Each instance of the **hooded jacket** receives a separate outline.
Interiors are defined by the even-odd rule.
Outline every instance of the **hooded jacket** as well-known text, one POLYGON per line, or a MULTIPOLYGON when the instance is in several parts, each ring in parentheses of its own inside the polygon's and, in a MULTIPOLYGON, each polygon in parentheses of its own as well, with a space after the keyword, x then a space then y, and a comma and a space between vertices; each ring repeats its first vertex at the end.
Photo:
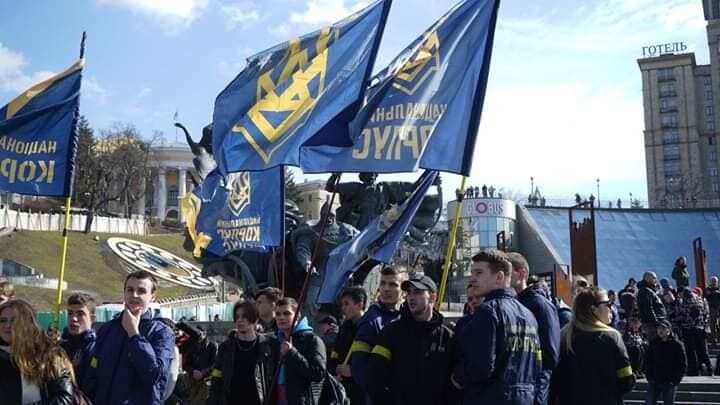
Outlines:
POLYGON ((67 354, 73 365, 75 373, 75 377, 83 391, 87 388, 83 386, 90 365, 90 361, 95 349, 96 337, 96 331, 92 328, 78 335, 73 335, 69 333, 68 329, 64 330, 60 344, 67 354))
POLYGON ((560 328, 558 314, 557 310, 541 287, 533 285, 522 291, 517 297, 518 301, 531 311, 535 318, 538 324, 538 332, 542 353, 542 361, 543 369, 547 370, 551 370, 555 368, 559 362, 560 328))
POLYGON ((464 401, 466 405, 485 403, 492 404, 525 405, 533 403, 535 384, 542 367, 542 352, 538 336, 538 325, 532 313, 516 299, 516 294, 514 290, 507 288, 494 290, 486 295, 484 303, 477 307, 469 324, 463 328, 458 337, 461 351, 465 362, 463 383, 465 391, 464 401))
POLYGON ((658 321, 666 316, 664 306, 660 297, 656 293, 653 287, 644 280, 637 283, 638 290, 637 297, 637 303, 640 321, 644 324, 657 325, 658 321))
POLYGON ((101 327, 97 334, 95 353, 91 359, 90 366, 85 385, 88 395, 96 405, 114 404, 153 405, 161 404, 168 378, 170 365, 174 355, 175 336, 171 328, 159 320, 159 311, 148 310, 140 317, 139 334, 130 338, 122 325, 123 311, 101 327))
POLYGON ((367 384, 367 366, 369 355, 373 348, 382 329, 389 324, 399 319, 400 315, 399 311, 393 309, 389 309, 379 301, 371 305, 358 323, 357 332, 351 348, 352 354, 350 363, 353 378, 361 387, 366 388, 367 384))
MULTIPOLYGON (((296 326, 292 336, 292 342, 293 348, 284 355, 280 372, 278 378, 278 384, 286 386, 288 405, 318 405, 322 391, 326 370, 327 357, 325 345, 319 337, 313 333, 306 318, 302 318, 296 326)), ((287 339, 281 329, 278 333, 278 338, 281 343, 287 339)))
POLYGON ((434 310, 430 321, 420 322, 413 318, 408 308, 404 307, 401 311, 401 318, 383 329, 369 357, 368 368, 368 393, 374 405, 411 404, 420 405, 430 405, 452 403, 453 391, 450 384, 450 375, 457 356, 456 345, 453 332, 443 324, 443 316, 434 310))

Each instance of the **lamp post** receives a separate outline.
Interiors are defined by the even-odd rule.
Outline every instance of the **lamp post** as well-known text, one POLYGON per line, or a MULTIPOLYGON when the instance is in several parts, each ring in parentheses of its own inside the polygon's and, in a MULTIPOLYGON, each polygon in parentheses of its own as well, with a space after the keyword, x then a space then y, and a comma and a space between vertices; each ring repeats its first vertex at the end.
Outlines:
POLYGON ((597 207, 599 207, 601 206, 600 189, 600 179, 598 178, 596 178, 597 199, 597 207))
POLYGON ((633 195, 632 192, 629 192, 629 206, 627 207, 632 208, 633 199, 633 195))

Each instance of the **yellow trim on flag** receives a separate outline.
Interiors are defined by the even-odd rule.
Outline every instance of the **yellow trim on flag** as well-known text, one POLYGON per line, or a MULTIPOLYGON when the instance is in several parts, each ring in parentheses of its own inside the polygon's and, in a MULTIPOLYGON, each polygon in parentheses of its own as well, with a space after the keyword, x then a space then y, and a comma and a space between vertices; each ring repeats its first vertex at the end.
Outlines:
POLYGON ((35 85, 18 96, 9 103, 8 102, 5 119, 10 119, 21 109, 36 96, 44 91, 59 80, 83 68, 84 64, 84 59, 80 59, 64 71, 58 74, 35 85))
POLYGON ((633 374, 632 369, 633 368, 629 365, 627 366, 617 370, 616 372, 617 378, 621 379, 624 378, 631 376, 633 374))
POLYGON ((375 345, 371 353, 379 355, 385 358, 389 361, 392 357, 391 351, 387 348, 383 346, 379 345, 375 345))

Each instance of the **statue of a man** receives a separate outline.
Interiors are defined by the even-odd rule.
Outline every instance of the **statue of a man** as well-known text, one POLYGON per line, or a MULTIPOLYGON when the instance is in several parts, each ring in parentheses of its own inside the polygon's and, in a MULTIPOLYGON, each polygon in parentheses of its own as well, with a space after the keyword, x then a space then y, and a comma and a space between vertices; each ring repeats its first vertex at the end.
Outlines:
POLYGON ((361 183, 355 182, 347 182, 338 184, 336 189, 335 184, 338 174, 331 175, 326 184, 326 190, 330 192, 336 191, 339 195, 341 205, 337 211, 337 220, 343 222, 361 230, 371 221, 385 210, 388 204, 384 189, 384 183, 376 184, 377 173, 360 173, 359 176, 361 183))
POLYGON ((325 273, 327 260, 330 253, 334 248, 358 234, 359 232, 356 228, 348 224, 336 221, 336 211, 326 202, 321 209, 321 219, 326 221, 321 241, 317 243, 322 225, 320 221, 314 225, 303 224, 292 232, 291 239, 293 244, 295 260, 307 271, 311 272, 306 298, 302 312, 312 322, 318 311, 319 307, 316 302, 325 273), (311 266, 313 251, 317 245, 318 249, 314 263, 314 267, 311 266))

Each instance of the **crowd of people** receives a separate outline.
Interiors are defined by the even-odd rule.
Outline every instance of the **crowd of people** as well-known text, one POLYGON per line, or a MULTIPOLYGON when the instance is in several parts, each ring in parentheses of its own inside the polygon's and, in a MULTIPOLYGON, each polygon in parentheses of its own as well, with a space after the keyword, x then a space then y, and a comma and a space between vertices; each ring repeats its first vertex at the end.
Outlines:
POLYGON ((72 293, 66 301, 68 325, 58 340, 41 328, 31 305, 14 296, 11 283, 0 282, 0 389, 4 403, 13 404, 324 404, 554 404, 620 404, 639 378, 647 378, 646 404, 673 403, 677 387, 684 376, 719 373, 711 367, 706 340, 719 341, 720 290, 716 276, 705 290, 692 289, 680 278, 675 287, 648 271, 637 284, 632 278, 618 294, 588 284, 583 278, 574 279, 571 308, 551 295, 544 282, 531 277, 529 263, 520 254, 488 249, 473 256, 466 314, 455 323, 447 323, 436 309, 437 284, 423 273, 409 274, 392 265, 381 270, 377 300, 371 303, 362 287, 346 287, 338 299, 343 322, 330 315, 308 320, 295 299, 283 296, 280 290, 268 286, 250 299, 240 300, 233 307, 233 329, 220 345, 210 341, 202 328, 162 318, 150 305, 157 293, 157 282, 148 271, 128 273, 124 285, 125 310, 95 330, 95 301, 85 293, 72 293))

